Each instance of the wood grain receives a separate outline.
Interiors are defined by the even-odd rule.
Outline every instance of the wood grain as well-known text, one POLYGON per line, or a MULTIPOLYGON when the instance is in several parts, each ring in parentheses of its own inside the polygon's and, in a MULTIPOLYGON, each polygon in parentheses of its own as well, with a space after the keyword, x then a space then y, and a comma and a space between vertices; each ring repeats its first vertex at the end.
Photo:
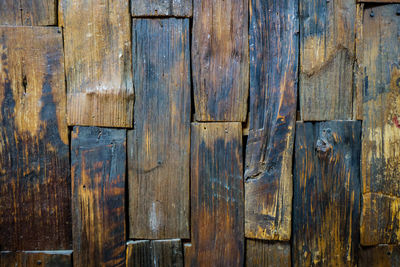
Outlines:
POLYGON ((32 26, 42 26, 57 25, 57 0, 2 0, 0 3, 0 25, 23 26, 21 25, 32 26))
POLYGON ((133 19, 133 51, 134 79, 136 94, 135 109, 135 129, 128 131, 128 150, 130 234, 131 238, 144 239, 189 238, 189 162, 191 101, 190 72, 189 19, 133 19))
POLYGON ((125 181, 126 149, 126 130, 92 127, 74 127, 71 137, 72 185, 73 235, 74 266, 124 266, 125 262, 125 181))
POLYGON ((246 149, 245 190, 245 237, 274 240, 289 240, 291 231, 292 179, 292 156, 296 115, 297 92, 298 48, 298 5, 296 1, 257 0, 251 1, 250 32, 250 108, 249 116, 250 126, 246 149))
POLYGON ((291 256, 290 243, 286 242, 274 242, 268 241, 247 239, 246 244, 246 267, 291 267, 291 256))
POLYGON ((66 110, 62 38, 59 28, 27 27, 0 27, 0 190, 0 250, 26 250, 71 249, 70 179, 69 164, 68 131, 66 120, 66 110))
POLYGON ((242 145, 242 134, 241 123, 193 123, 191 129, 191 246, 185 245, 185 266, 242 266, 244 262, 244 223, 242 145))
POLYGON ((172 0, 131 0, 131 10, 132 16, 137 17, 135 16, 153 17, 151 16, 158 17, 170 16, 177 17, 192 17, 192 0, 178 0, 180 1, 172 0))
POLYGON ((139 240, 135 241, 131 241, 127 242, 126 249, 126 267, 130 267, 143 266, 143 267, 152 266, 151 255, 150 244, 150 240, 139 240))
POLYGON ((34 251, 12 252, 0 252, 0 267, 12 267, 10 266, 19 267, 32 267, 36 266, 45 267, 72 267, 72 250, 56 250, 54 251, 34 251))
POLYGON ((400 3, 400 0, 357 0, 357 2, 364 3, 379 3, 377 4, 382 3, 383 5, 383 3, 387 4, 388 3, 400 3))
POLYGON ((400 247, 396 245, 389 245, 383 244, 378 246, 370 247, 364 247, 360 249, 360 253, 358 265, 360 267, 393 267, 400 266, 400 247))
POLYGON ((398 215, 400 211, 397 200, 400 196, 400 137, 400 34, 400 17, 395 14, 400 9, 400 5, 387 5, 369 6, 365 5, 363 22, 362 49, 358 56, 359 63, 364 72, 362 88, 363 92, 363 114, 362 169, 362 193, 377 193, 375 201, 385 201, 381 203, 366 202, 363 207, 361 233, 361 245, 375 245, 381 243, 399 243, 400 239, 398 215), (389 211, 385 209, 391 207, 390 215, 397 217, 389 220, 394 225, 381 225, 382 229, 373 227, 376 220, 372 215, 376 213, 383 216, 389 216, 389 211), (372 210, 372 205, 381 210, 372 210), (381 232, 386 232, 385 236, 381 232), (395 201, 390 204, 388 202, 395 201))
POLYGON ((353 74, 355 39, 355 29, 356 5, 355 1, 343 0, 330 1, 312 0, 300 0, 300 64, 300 101, 301 119, 305 121, 316 121, 342 119, 352 119, 353 83, 353 74))
POLYGON ((238 121, 245 122, 247 113, 247 107, 249 72, 248 29, 248 0, 235 0, 229 1, 207 0, 193 0, 193 7, 192 54, 192 64, 195 110, 195 117, 197 121, 238 121))
POLYGON ((359 228, 360 184, 359 179, 361 139, 361 121, 331 121, 318 123, 306 123, 298 122, 296 128, 294 183, 293 219, 292 259, 294 266, 354 266, 357 262, 357 255, 359 240, 359 228))
POLYGON ((60 0, 60 6, 61 22, 64 27, 64 38, 68 101, 68 125, 79 125, 113 127, 133 127, 133 91, 131 65, 131 54, 129 0, 121 0, 110 1, 102 0, 98 1, 92 0, 60 0))

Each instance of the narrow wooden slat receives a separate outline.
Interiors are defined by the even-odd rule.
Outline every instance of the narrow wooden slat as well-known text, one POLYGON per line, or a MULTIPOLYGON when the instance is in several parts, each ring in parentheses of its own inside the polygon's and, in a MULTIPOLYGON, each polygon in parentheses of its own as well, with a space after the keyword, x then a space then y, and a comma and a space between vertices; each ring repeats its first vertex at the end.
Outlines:
POLYGON ((272 242, 268 241, 247 239, 246 244, 246 267, 272 267, 270 266, 279 267, 291 267, 291 255, 290 244, 287 242, 272 242))
POLYGON ((126 267, 132 267, 141 266, 145 267, 152 266, 151 254, 150 245, 150 241, 148 240, 140 240, 138 241, 130 241, 127 243, 126 250, 126 267))
POLYGON ((289 240, 291 231, 292 179, 292 156, 296 114, 297 92, 298 44, 298 1, 259 0, 251 1, 250 35, 250 127, 246 150, 245 193, 245 231, 246 237, 262 239, 279 240, 289 240))
POLYGON ((180 1, 172 0, 131 0, 131 8, 132 16, 155 16, 153 17, 162 16, 185 17, 192 17, 192 0, 178 0, 180 1))
POLYGON ((133 19, 133 50, 134 80, 136 93, 135 110, 135 129, 128 131, 128 155, 130 202, 130 237, 137 239, 189 238, 189 164, 190 130, 190 72, 189 19, 133 19))
POLYGON ((357 255, 359 240, 359 226, 360 184, 359 180, 361 139, 361 121, 332 121, 316 123, 297 123, 296 132, 294 182, 293 219, 292 257, 294 266, 355 266, 357 259, 357 255))
POLYGON ((185 246, 185 266, 242 266, 244 262, 244 223, 242 145, 242 134, 241 123, 193 123, 191 129, 191 246, 185 246))
POLYGON ((60 14, 64 17, 60 20, 64 27, 64 37, 68 100, 68 125, 79 125, 113 127, 133 127, 133 87, 132 82, 129 1, 125 0, 106 1, 84 0, 61 0, 60 14))
POLYGON ((384 5, 372 6, 364 5, 362 47, 358 54, 358 59, 360 66, 364 71, 362 79, 363 101, 363 119, 362 164, 362 187, 363 193, 377 193, 367 198, 373 197, 373 202, 366 201, 363 206, 361 230, 361 245, 376 245, 380 243, 400 243, 399 223, 400 209, 398 205, 398 200, 400 196, 400 68, 400 43, 399 34, 400 16, 395 14, 400 8, 400 4, 395 5, 384 5), (375 215, 389 217, 387 207, 391 207, 390 213, 393 218, 387 218, 391 225, 381 225, 377 228, 375 215), (374 201, 384 201, 378 204, 374 201), (373 207, 380 209, 375 211, 373 207))
POLYGON ((125 181, 126 149, 126 130, 120 129, 112 129, 93 127, 74 127, 71 138, 72 184, 73 236, 74 266, 125 266, 125 181))
POLYGON ((248 25, 248 0, 233 0, 229 1, 209 0, 193 0, 193 6, 192 59, 192 66, 194 93, 195 115, 197 121, 245 121, 247 113, 248 84, 249 78, 248 25))
POLYGON ((66 251, 58 250, 53 251, 34 251, 12 252, 0 252, 0 267, 13 267, 11 266, 20 267, 32 267, 36 266, 45 267, 72 267, 72 250, 64 250, 66 251))
POLYGON ((70 180, 69 163, 68 130, 65 118, 66 112, 62 38, 59 28, 25 27, 0 27, 0 215, 0 242, 1 250, 32 250, 55 249, 70 249, 71 245, 70 180))
POLYGON ((330 1, 312 0, 300 0, 300 63, 300 101, 301 119, 305 121, 318 120, 352 119, 353 83, 353 69, 354 61, 356 5, 355 1, 343 0, 330 1))
POLYGON ((35 26, 42 26, 57 25, 57 12, 56 14, 57 6, 57 0, 0 0, 0 25, 14 25, 22 26, 20 25, 35 26))
POLYGON ((360 267, 395 267, 400 266, 400 247, 396 245, 389 245, 383 244, 378 246, 370 247, 364 247, 360 249, 360 253, 358 265, 360 267))

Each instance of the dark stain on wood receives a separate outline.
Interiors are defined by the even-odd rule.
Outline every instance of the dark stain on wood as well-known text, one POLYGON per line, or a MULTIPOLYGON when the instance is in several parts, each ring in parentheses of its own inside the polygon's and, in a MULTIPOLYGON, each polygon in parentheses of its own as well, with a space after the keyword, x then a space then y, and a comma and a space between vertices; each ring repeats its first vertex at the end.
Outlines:
POLYGON ((72 250, 57 250, 53 251, 34 251, 12 252, 0 252, 0 267, 33 267, 37 266, 44 267, 72 267, 72 250))
POLYGON ((382 244, 377 246, 369 247, 364 247, 360 248, 360 255, 358 265, 360 267, 395 267, 400 266, 400 247, 397 245, 392 245, 382 244))

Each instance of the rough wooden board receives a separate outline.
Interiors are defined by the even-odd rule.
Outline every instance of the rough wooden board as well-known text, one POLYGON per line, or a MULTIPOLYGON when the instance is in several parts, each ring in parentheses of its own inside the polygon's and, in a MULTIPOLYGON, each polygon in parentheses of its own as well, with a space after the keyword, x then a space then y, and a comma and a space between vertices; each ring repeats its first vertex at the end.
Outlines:
POLYGON ((133 127, 133 89, 131 67, 131 43, 129 5, 129 0, 117 0, 111 1, 101 0, 97 1, 93 0, 60 0, 60 12, 63 17, 60 21, 64 27, 65 62, 66 66, 68 101, 68 125, 80 125, 114 127, 133 127))
POLYGON ((189 162, 191 101, 190 96, 190 70, 189 19, 134 19, 132 24, 133 28, 133 52, 134 78, 136 95, 135 108, 135 129, 128 131, 128 150, 129 190, 130 237, 137 239, 189 238, 189 162))
POLYGON ((305 121, 314 121, 342 119, 352 119, 353 75, 355 36, 355 32, 356 2, 349 0, 324 1, 318 0, 300 0, 300 67, 300 99, 301 119, 305 121))
POLYGON ((72 267, 72 250, 64 250, 66 251, 58 250, 53 251, 34 251, 12 252, 0 252, 0 267, 12 267, 10 266, 19 267, 32 267, 36 266, 47 267, 72 267))
POLYGON ((209 0, 193 0, 193 9, 192 54, 192 66, 194 93, 195 115, 197 121, 245 121, 247 113, 247 105, 249 73, 248 30, 248 0, 233 0, 229 1, 209 0))
POLYGON ((383 3, 400 3, 400 0, 357 0, 357 2, 364 3, 378 3, 376 4, 383 3))
POLYGON ((150 245, 150 241, 148 240, 139 240, 137 241, 130 241, 127 243, 126 250, 126 267, 132 267, 141 266, 145 267, 152 266, 151 256, 150 245))
POLYGON ((137 17, 143 16, 147 17, 152 16, 158 17, 162 16, 185 17, 192 17, 192 0, 135 0, 131 0, 131 8, 132 16, 139 16, 137 17))
POLYGON ((359 210, 360 184, 359 179, 361 139, 361 121, 331 121, 318 123, 297 123, 296 132, 294 182, 293 217, 292 258, 293 266, 354 266, 357 261, 357 253, 359 241, 359 210))
POLYGON ((69 165, 68 130, 65 118, 66 112, 62 38, 59 28, 27 27, 0 27, 0 215, 0 250, 24 250, 71 249, 70 176, 69 165))
POLYGON ((247 239, 246 242, 246 267, 291 267, 291 256, 290 243, 286 242, 272 242, 268 241, 247 239))
POLYGON ((371 247, 364 247, 360 248, 360 252, 358 264, 359 267, 396 267, 400 266, 400 246, 382 244, 377 246, 371 247))
POLYGON ((126 130, 92 127, 74 127, 71 137, 72 185, 73 235, 74 266, 125 266, 125 181, 126 149, 126 130))
POLYGON ((364 68, 361 67, 359 63, 361 58, 360 55, 362 52, 363 30, 363 24, 364 4, 357 4, 356 9, 355 34, 355 42, 356 56, 354 64, 354 79, 353 83, 354 87, 353 94, 353 120, 363 120, 363 90, 362 90, 364 75, 364 68))
POLYGON ((0 25, 14 25, 39 26, 43 26, 56 25, 57 23, 56 0, 0 0, 0 25))
POLYGON ((191 129, 191 246, 185 246, 185 266, 242 266, 244 262, 244 225, 242 143, 242 134, 241 123, 193 123, 191 129))
POLYGON ((245 237, 274 240, 290 240, 291 226, 292 182, 292 156, 296 114, 297 92, 298 46, 298 1, 257 0, 251 1, 250 32, 250 127, 246 150, 245 193, 245 237))

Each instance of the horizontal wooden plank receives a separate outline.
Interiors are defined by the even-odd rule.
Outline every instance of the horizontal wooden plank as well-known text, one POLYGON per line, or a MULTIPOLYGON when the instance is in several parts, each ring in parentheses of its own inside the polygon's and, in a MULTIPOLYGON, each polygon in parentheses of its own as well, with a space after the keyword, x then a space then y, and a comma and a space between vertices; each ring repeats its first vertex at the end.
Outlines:
POLYGON ((0 27, 0 191, 0 242, 1 250, 36 250, 71 249, 70 173, 69 162, 68 130, 66 122, 66 101, 64 73, 62 35, 59 28, 29 27, 5 27, 0 27))
POLYGON ((291 251, 289 242, 273 242, 269 241, 246 239, 246 267, 268 267, 272 266, 277 267, 291 267, 291 251))
POLYGON ((34 251, 12 252, 0 252, 0 267, 12 267, 10 266, 19 267, 31 267, 35 266, 50 267, 72 267, 72 250, 64 250, 66 251, 58 250, 53 251, 34 251))
POLYGON ((132 16, 137 17, 143 16, 146 17, 162 17, 166 16, 181 17, 192 17, 192 0, 178 0, 180 1, 172 0, 131 0, 131 10, 132 16))
POLYGON ((358 266, 363 267, 363 266, 374 267, 395 267, 400 266, 400 247, 397 245, 391 245, 381 244, 381 245, 370 247, 364 247, 360 248, 360 253, 359 257, 358 266))
POLYGON ((20 26, 24 25, 29 26, 42 26, 57 25, 57 0, 2 0, 0 3, 0 25, 7 25, 20 26))
POLYGON ((71 138, 72 203, 74 266, 125 266, 125 196, 126 130, 92 127, 74 127, 71 138))

